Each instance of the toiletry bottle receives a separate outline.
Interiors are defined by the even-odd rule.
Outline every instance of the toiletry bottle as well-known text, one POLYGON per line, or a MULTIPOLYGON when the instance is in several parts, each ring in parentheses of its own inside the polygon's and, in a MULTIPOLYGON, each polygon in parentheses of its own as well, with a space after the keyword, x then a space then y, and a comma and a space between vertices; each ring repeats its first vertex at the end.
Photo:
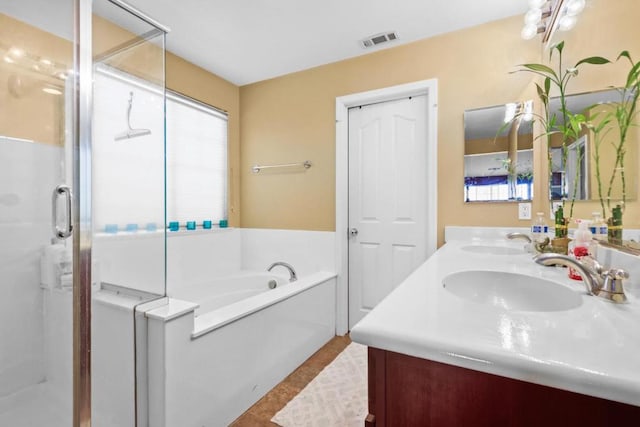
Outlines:
POLYGON ((548 227, 545 220, 543 212, 538 212, 534 221, 531 229, 532 241, 539 243, 543 242, 548 232, 548 227))
MULTIPOLYGON (((589 221, 577 220, 578 224, 578 228, 575 233, 574 240, 569 243, 568 252, 569 256, 579 261, 584 258, 592 256, 593 253, 592 248, 592 235, 588 227, 589 225, 589 221)), ((582 280, 582 279, 578 272, 573 268, 569 266, 568 273, 569 278, 576 280, 582 280)))
POLYGON ((608 241, 608 227, 606 223, 602 218, 601 212, 595 211, 592 213, 593 217, 591 224, 589 228, 593 236, 593 240, 604 241, 608 241))

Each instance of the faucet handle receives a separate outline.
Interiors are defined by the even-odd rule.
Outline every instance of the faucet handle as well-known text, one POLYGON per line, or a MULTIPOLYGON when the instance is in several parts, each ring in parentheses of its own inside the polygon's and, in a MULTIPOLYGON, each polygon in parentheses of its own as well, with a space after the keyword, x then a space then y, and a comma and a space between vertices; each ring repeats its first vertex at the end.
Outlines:
POLYGON ((629 278, 628 272, 622 269, 614 268, 602 272, 602 276, 604 280, 602 289, 598 296, 599 296, 617 303, 622 303, 627 301, 627 298, 624 292, 623 284, 623 280, 629 278))
POLYGON ((628 279, 629 278, 629 274, 626 270, 614 268, 609 270, 603 273, 607 275, 613 279, 616 280, 628 279))

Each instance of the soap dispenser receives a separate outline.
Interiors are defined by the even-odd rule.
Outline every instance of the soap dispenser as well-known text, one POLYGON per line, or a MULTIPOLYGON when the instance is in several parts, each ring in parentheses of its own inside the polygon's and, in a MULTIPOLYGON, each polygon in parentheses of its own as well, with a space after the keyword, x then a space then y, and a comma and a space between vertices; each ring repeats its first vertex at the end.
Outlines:
MULTIPOLYGON (((589 221, 581 220, 577 220, 578 226, 574 236, 574 240, 569 243, 568 250, 568 255, 578 261, 582 260, 584 258, 593 256, 592 243, 592 234, 589 229, 589 221)), ((580 274, 573 268, 569 266, 568 273, 569 278, 576 280, 582 280, 580 274)))

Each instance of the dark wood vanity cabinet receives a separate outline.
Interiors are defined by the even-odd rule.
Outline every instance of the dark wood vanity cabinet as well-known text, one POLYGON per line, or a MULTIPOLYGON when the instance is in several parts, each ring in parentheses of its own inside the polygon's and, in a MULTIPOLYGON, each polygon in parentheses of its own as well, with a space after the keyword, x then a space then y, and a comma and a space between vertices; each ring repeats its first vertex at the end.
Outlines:
POLYGON ((556 426, 569 427, 640 426, 640 407, 620 403, 454 366, 369 347, 368 352, 368 384, 369 414, 364 423, 366 427, 520 427, 547 427, 556 426))

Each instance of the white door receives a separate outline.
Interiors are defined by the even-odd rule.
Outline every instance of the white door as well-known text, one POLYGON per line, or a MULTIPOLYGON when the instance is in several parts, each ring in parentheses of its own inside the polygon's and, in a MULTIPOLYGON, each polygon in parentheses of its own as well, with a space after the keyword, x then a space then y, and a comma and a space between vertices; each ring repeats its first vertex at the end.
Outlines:
POLYGON ((349 109, 349 327, 351 328, 426 259, 427 253, 427 109, 427 96, 423 95, 349 109))

